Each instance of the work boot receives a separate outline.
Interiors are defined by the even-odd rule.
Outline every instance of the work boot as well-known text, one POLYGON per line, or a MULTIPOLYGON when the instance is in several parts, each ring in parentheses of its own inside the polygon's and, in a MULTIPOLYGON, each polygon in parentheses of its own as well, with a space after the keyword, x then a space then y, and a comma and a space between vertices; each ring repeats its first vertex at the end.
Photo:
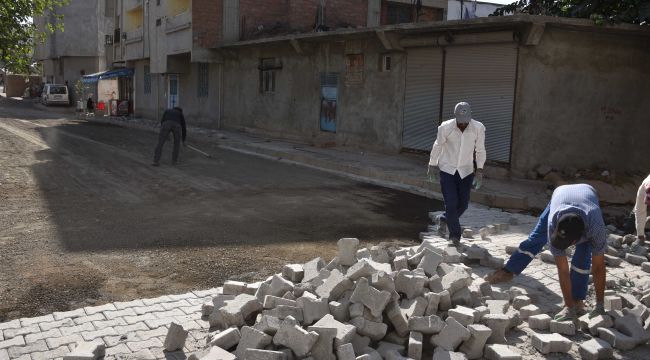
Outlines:
POLYGON ((564 321, 568 321, 577 319, 578 316, 575 307, 567 307, 565 306, 561 311, 554 316, 554 320, 560 322, 564 321))
POLYGON ((455 237, 450 237, 449 240, 449 245, 453 246, 454 247, 459 248, 461 246, 460 239, 461 238, 455 237))
POLYGON ((484 278, 487 282, 493 285, 496 284, 500 283, 507 282, 513 279, 514 275, 514 274, 502 268, 488 275, 484 278))
POLYGON ((438 230, 438 234, 443 237, 446 235, 447 231, 447 225, 445 219, 442 218, 442 216, 438 216, 437 220, 438 230))

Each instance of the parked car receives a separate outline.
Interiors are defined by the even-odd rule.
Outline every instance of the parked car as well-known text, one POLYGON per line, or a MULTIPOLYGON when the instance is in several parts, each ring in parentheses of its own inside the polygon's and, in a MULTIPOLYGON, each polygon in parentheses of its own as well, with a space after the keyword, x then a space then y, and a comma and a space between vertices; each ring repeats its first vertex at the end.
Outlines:
POLYGON ((66 85, 56 84, 46 84, 43 89, 41 97, 41 102, 45 105, 56 104, 60 104, 69 105, 69 93, 68 89, 66 85))

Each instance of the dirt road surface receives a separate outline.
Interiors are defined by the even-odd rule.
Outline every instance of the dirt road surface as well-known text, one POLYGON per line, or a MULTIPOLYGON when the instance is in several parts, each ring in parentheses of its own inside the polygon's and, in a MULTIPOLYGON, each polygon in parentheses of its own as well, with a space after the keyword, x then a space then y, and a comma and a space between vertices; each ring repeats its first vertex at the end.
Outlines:
POLYGON ((260 280, 280 270, 283 264, 306 261, 317 256, 334 257, 337 239, 348 236, 358 237, 365 243, 414 241, 427 224, 427 211, 441 209, 439 202, 406 193, 352 181, 319 171, 222 150, 215 139, 188 139, 213 155, 212 160, 187 149, 182 149, 180 166, 170 166, 171 145, 167 144, 160 169, 149 166, 157 134, 65 118, 65 108, 42 109, 30 102, 0 98, 0 322, 91 305, 214 287, 229 279, 248 281, 260 280))

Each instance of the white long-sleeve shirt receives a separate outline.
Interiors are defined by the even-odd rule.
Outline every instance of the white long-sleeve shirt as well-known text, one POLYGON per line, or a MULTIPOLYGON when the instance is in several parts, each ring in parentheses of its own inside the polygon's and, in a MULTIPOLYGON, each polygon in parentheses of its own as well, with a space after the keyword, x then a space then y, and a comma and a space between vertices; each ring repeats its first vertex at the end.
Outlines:
POLYGON ((431 151, 429 165, 438 166, 441 171, 454 176, 457 170, 462 179, 473 173, 474 169, 473 165, 474 155, 476 151, 476 158, 477 168, 482 169, 486 161, 485 138, 485 128, 483 124, 477 121, 472 119, 465 130, 461 131, 458 127, 455 118, 444 122, 439 126, 436 140, 431 151))
POLYGON ((646 194, 646 188, 650 187, 650 174, 642 183, 638 190, 637 195, 636 203, 634 209, 635 216, 636 220, 636 224, 637 236, 645 236, 645 226, 647 222, 647 206, 645 202, 646 194))

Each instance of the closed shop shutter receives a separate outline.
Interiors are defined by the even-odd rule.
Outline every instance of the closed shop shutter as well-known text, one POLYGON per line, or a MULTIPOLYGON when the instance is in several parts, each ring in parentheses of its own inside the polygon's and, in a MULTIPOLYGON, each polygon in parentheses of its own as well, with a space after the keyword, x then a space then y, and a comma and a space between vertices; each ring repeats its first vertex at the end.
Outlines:
POLYGON ((454 118, 453 112, 455 105, 462 100, 468 102, 471 106, 474 119, 483 123, 486 128, 486 147, 488 159, 503 162, 509 162, 513 112, 517 58, 517 45, 513 43, 496 44, 455 46, 448 47, 446 53, 443 104, 443 120, 454 118))
POLYGON ((403 148, 430 151, 435 139, 439 122, 441 81, 442 75, 442 52, 440 48, 417 48, 408 50, 405 90, 405 101, 403 131, 403 148))

